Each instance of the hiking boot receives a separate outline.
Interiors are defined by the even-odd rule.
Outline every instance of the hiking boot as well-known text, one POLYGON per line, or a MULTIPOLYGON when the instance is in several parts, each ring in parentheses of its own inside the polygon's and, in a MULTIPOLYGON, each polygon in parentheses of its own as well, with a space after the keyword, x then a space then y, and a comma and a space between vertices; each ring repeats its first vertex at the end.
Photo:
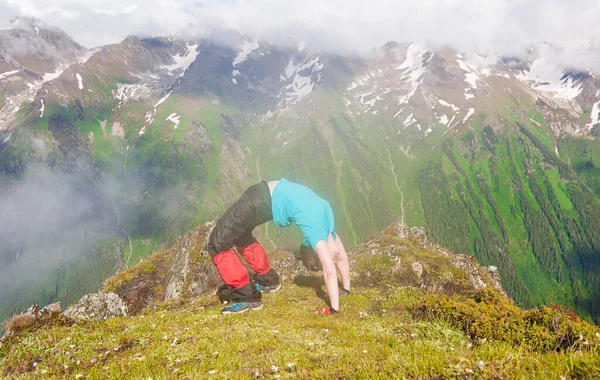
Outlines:
POLYGON ((252 302, 237 302, 233 304, 222 309, 221 314, 240 314, 245 312, 249 310, 262 310, 262 302, 258 301, 254 301, 252 302))
POLYGON ((278 291, 281 289, 281 285, 279 282, 278 284, 270 286, 264 286, 260 284, 255 284, 255 289, 260 292, 263 293, 270 293, 278 291))

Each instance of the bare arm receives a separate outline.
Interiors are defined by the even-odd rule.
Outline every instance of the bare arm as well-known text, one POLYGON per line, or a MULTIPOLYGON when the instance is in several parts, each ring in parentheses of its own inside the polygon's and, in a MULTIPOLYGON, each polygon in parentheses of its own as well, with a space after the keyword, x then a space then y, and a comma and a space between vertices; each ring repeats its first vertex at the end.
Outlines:
POLYGON ((333 257, 326 241, 320 240, 316 246, 316 252, 320 260, 323 270, 323 274, 330 302, 330 306, 337 311, 339 311, 339 304, 338 281, 333 257))

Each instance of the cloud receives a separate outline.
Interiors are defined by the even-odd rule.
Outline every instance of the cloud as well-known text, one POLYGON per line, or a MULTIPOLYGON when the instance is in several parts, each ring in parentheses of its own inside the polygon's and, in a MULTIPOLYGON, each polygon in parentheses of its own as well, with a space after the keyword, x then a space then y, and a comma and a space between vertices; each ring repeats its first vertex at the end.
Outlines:
POLYGON ((493 51, 508 54, 520 53, 533 43, 546 42, 557 47, 566 62, 581 66, 597 59, 599 55, 586 53, 592 44, 600 45, 600 28, 596 28, 600 15, 600 2, 593 0, 426 0, 419 1, 375 0, 368 2, 362 0, 306 0, 293 2, 277 0, 200 1, 196 0, 170 1, 166 0, 150 2, 134 0, 125 5, 119 0, 5 0, 6 6, 21 14, 42 18, 47 22, 64 29, 78 41, 88 47, 121 41, 128 34, 147 35, 170 35, 185 32, 206 35, 225 29, 237 30, 247 35, 281 43, 285 39, 304 39, 322 49, 334 51, 366 51, 392 40, 403 42, 416 41, 456 47, 462 50, 493 51))

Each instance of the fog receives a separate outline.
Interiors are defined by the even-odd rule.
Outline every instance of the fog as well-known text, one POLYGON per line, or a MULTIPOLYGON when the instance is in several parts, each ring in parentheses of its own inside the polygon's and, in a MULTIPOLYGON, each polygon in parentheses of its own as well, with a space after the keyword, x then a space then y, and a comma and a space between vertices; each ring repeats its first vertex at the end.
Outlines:
MULTIPOLYGON (((436 45, 448 45, 460 50, 513 55, 523 55, 532 44, 544 42, 555 47, 555 58, 565 65, 583 69, 598 63, 600 54, 595 46, 600 45, 600 28, 596 28, 600 15, 600 2, 593 0, 428 0, 418 1, 375 0, 367 2, 360 0, 307 0, 299 2, 284 2, 276 0, 151 1, 132 0, 125 5, 115 0, 5 0, 0 6, 0 14, 38 17, 50 24, 61 28, 87 47, 119 42, 127 35, 157 35, 194 34, 209 38, 216 31, 226 29, 238 31, 251 38, 280 43, 291 40, 305 40, 319 49, 336 52, 364 52, 390 41, 409 42, 426 42, 436 45)), ((9 27, 5 19, 0 26, 9 27)))

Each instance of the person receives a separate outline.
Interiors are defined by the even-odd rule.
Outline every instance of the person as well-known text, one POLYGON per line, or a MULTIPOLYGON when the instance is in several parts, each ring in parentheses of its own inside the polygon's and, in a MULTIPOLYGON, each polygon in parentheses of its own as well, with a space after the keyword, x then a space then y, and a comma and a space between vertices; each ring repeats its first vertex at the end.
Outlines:
POLYGON ((348 259, 343 243, 335 231, 333 211, 329 203, 307 187, 282 178, 278 181, 261 182, 248 188, 219 218, 209 237, 207 248, 216 268, 224 283, 216 293, 222 301, 228 301, 232 303, 222 310, 222 314, 233 314, 262 309, 262 293, 274 292, 281 288, 279 276, 272 268, 264 249, 252 234, 255 227, 272 220, 277 227, 286 227, 295 223, 304 235, 304 241, 296 256, 311 270, 322 270, 330 302, 330 306, 317 310, 317 314, 334 314, 340 310, 339 296, 349 294, 351 284, 348 259), (251 283, 249 274, 233 249, 234 246, 254 272, 251 283), (339 291, 336 265, 340 273, 343 288, 339 291), (317 258, 320 267, 316 266, 317 258))

